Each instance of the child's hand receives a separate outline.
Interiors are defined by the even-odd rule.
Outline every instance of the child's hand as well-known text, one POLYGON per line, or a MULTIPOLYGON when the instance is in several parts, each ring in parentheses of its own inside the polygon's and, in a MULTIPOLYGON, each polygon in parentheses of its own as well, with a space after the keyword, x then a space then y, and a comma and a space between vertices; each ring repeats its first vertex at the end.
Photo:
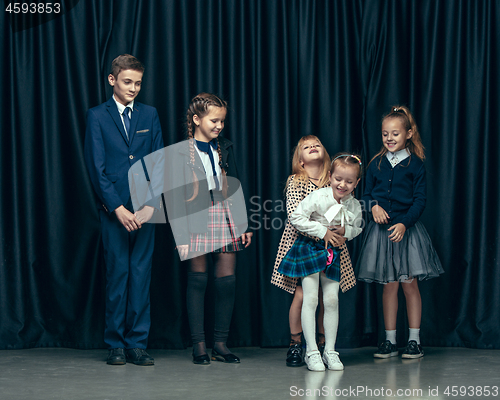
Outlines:
POLYGON ((181 261, 183 261, 187 258, 189 250, 189 245, 181 245, 176 247, 177 251, 178 250, 181 261))
POLYGON ((242 240, 242 244, 244 244, 246 249, 251 243, 251 242, 253 234, 252 232, 248 232, 243 234, 242 234, 241 238, 242 240))
POLYGON ((377 224, 387 224, 390 218, 386 211, 381 207, 378 205, 376 205, 372 207, 372 213, 374 220, 377 224))
POLYGON ((329 228, 332 229, 333 232, 341 236, 344 236, 345 234, 345 227, 339 226, 333 226, 329 228))
POLYGON ((140 210, 138 211, 134 214, 138 220, 141 224, 146 223, 152 218, 154 212, 154 208, 150 206, 145 206, 140 210))
POLYGON ((404 224, 400 223, 397 224, 389 228, 388 231, 394 231, 389 235, 389 239, 394 242, 400 242, 402 239, 406 231, 406 228, 404 224))
POLYGON ((333 233, 333 243, 332 241, 334 247, 339 247, 343 245, 345 243, 346 239, 343 235, 345 234, 345 227, 337 226, 330 226, 329 228, 333 233))
POLYGON ((122 205, 114 210, 116 216, 120 223, 125 227, 128 232, 134 231, 141 228, 141 222, 137 219, 135 215, 133 214, 122 205))
POLYGON ((328 247, 329 242, 332 246, 336 246, 338 235, 328 229, 323 239, 325 242, 325 249, 328 248, 328 247), (337 237, 337 238, 335 237, 336 235, 337 237))

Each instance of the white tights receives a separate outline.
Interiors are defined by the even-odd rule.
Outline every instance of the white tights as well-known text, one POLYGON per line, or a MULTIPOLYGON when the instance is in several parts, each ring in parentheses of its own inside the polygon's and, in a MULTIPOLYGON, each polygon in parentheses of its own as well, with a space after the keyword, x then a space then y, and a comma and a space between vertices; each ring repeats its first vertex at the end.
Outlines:
POLYGON ((324 310, 325 351, 335 351, 335 346, 339 320, 338 301, 339 283, 326 277, 323 271, 302 278, 303 299, 301 315, 303 333, 306 341, 306 352, 318 350, 316 340, 316 312, 318 301, 319 284, 320 276, 323 294, 324 310))

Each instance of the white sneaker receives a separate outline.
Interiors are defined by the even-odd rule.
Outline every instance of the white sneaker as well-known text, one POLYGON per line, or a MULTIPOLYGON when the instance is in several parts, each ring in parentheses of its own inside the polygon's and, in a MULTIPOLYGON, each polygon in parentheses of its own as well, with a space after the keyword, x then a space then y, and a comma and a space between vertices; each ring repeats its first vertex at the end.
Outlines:
POLYGON ((325 366, 321 358, 321 353, 317 350, 316 350, 306 353, 304 360, 309 370, 314 371, 325 371, 325 366))
POLYGON ((344 370, 344 366, 340 360, 338 354, 339 356, 339 353, 335 351, 329 350, 330 351, 325 351, 322 358, 324 362, 328 367, 329 370, 333 370, 338 371, 344 370))

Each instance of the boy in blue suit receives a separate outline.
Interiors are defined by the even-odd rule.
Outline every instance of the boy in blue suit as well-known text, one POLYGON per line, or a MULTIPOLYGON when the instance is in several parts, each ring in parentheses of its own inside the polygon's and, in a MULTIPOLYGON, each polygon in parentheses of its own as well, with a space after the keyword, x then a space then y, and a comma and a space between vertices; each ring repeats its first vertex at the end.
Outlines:
POLYGON ((149 154, 164 147, 159 119, 155 108, 136 102, 135 98, 140 92, 144 68, 140 61, 127 53, 114 59, 108 81, 113 88, 113 96, 107 102, 88 110, 85 143, 85 160, 93 187, 97 195, 106 269, 106 307, 104 340, 109 349, 107 364, 122 365, 128 361, 138 365, 154 365, 154 360, 146 351, 150 325, 150 305, 149 294, 154 238, 154 225, 145 223, 150 220, 156 208, 146 205, 134 213, 132 205, 128 180, 128 171, 133 164, 149 154))

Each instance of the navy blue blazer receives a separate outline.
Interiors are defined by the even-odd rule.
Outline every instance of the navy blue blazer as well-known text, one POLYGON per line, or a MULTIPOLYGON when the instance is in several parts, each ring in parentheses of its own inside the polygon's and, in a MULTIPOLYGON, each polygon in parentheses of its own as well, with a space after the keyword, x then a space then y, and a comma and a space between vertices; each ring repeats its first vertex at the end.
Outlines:
POLYGON ((366 174, 366 184, 364 194, 362 198, 367 211, 371 213, 371 209, 375 201, 387 212, 390 218, 389 224, 393 225, 399 223, 404 224, 407 229, 414 225, 424 211, 426 203, 426 172, 424 164, 418 157, 412 154, 393 168, 385 155, 377 158, 372 161, 368 167, 366 174))
POLYGON ((130 194, 128 179, 128 171, 132 165, 142 158, 155 151, 163 148, 163 139, 158 114, 155 108, 135 101, 130 126, 130 136, 128 140, 115 100, 111 98, 106 102, 87 111, 87 123, 84 154, 91 181, 98 198, 98 206, 111 213, 121 205, 125 205, 129 202, 130 194))

